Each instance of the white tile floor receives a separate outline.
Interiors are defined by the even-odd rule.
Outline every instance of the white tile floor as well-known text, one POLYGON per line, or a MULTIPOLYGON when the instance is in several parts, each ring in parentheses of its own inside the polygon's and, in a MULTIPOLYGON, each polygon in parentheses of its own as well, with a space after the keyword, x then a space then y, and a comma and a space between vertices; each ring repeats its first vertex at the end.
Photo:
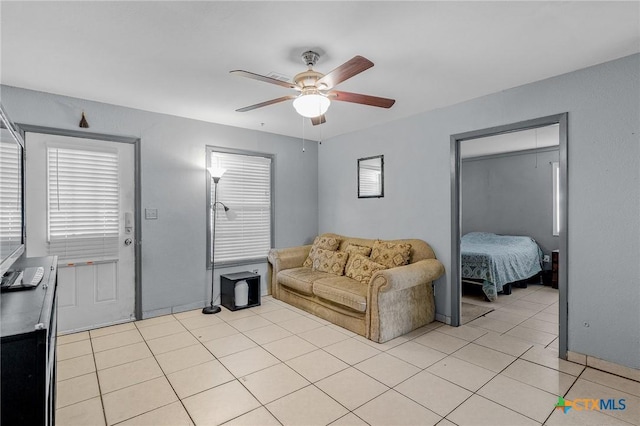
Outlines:
POLYGON ((62 425, 313 425, 485 425, 640 424, 640 383, 557 358, 557 290, 531 284, 527 289, 516 288, 510 296, 499 295, 498 301, 490 304, 475 296, 464 297, 467 302, 491 306, 495 310, 457 329, 437 322, 381 345, 266 296, 261 306, 232 312, 225 309, 217 315, 203 315, 197 310, 59 337, 57 424, 62 425), (626 410, 584 411, 571 410, 566 414, 553 408, 559 398, 625 398, 626 410))

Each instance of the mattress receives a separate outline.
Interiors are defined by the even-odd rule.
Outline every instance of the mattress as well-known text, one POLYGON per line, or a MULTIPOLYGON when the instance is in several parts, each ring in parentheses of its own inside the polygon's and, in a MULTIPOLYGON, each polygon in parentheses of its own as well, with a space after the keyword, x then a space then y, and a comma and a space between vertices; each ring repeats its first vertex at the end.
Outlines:
POLYGON ((505 284, 526 279, 538 274, 542 269, 542 251, 534 239, 528 236, 512 236, 483 232, 472 232, 463 236, 461 240, 461 251, 462 279, 469 279, 482 280, 484 293, 490 301, 496 300, 498 292, 502 291, 505 284))

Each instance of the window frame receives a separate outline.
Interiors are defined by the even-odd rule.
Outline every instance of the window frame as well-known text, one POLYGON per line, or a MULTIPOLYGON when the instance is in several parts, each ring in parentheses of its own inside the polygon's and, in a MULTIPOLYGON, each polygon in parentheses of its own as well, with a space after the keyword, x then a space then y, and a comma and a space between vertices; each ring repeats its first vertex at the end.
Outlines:
MULTIPOLYGON (((274 248, 275 224, 275 181, 276 155, 271 153, 206 145, 206 166, 204 171, 206 179, 206 227, 207 231, 206 248, 206 260, 207 270, 212 268, 211 256, 212 254, 212 230, 210 225, 212 222, 212 180, 207 170, 211 165, 211 153, 231 154, 269 158, 271 162, 270 173, 270 246, 274 248)), ((217 268, 248 265, 268 262, 266 253, 264 257, 230 261, 216 261, 214 266, 217 268)))

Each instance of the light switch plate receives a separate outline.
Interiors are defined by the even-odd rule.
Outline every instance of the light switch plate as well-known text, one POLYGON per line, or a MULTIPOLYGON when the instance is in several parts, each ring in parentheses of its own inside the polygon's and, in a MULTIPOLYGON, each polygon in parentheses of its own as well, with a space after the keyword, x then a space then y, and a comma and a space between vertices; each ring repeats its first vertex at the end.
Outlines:
POLYGON ((145 208, 145 219, 148 220, 154 220, 158 219, 158 210, 156 209, 145 208))

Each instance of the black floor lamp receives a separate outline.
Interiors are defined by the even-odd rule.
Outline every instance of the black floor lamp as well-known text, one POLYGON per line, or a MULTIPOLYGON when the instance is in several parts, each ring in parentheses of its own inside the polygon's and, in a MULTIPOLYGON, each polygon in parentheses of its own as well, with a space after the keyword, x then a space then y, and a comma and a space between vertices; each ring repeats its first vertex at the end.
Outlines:
POLYGON ((212 221, 212 237, 211 276, 211 292, 210 305, 203 308, 202 313, 205 314, 214 314, 220 312, 221 310, 220 306, 214 304, 214 280, 215 276, 214 272, 215 258, 215 238, 216 226, 217 206, 220 205, 222 206, 229 219, 233 219, 230 216, 230 209, 223 203, 218 201, 218 191, 217 186, 220 179, 227 169, 210 167, 208 171, 214 183, 214 201, 212 205, 212 212, 213 216, 212 221))

